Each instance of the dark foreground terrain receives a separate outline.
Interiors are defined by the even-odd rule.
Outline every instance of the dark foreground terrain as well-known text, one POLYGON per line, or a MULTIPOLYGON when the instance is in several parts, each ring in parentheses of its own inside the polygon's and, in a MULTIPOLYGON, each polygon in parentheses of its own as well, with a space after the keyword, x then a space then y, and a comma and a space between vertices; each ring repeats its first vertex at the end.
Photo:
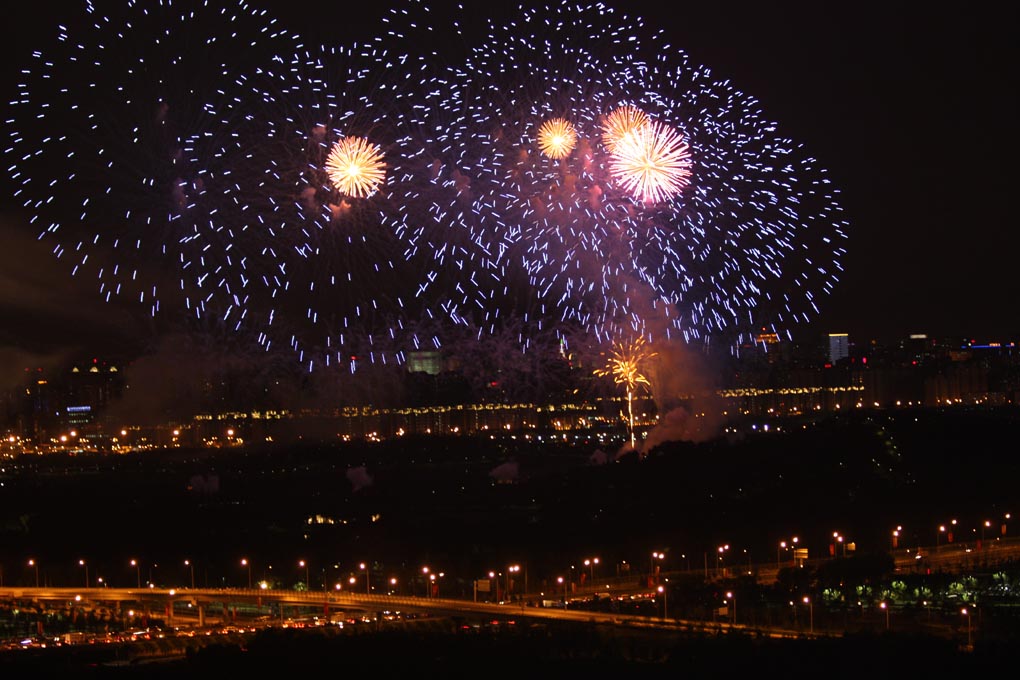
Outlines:
POLYGON ((258 448, 146 451, 136 453, 23 456, 5 464, 0 472, 0 532, 7 585, 34 583, 36 573, 21 561, 35 559, 43 583, 77 586, 85 577, 79 559, 90 564, 90 578, 129 587, 138 576, 129 561, 141 562, 141 581, 184 586, 193 574, 196 586, 243 586, 249 575, 239 564, 246 557, 256 579, 273 577, 286 586, 306 579, 296 562, 307 560, 313 590, 361 561, 409 580, 425 563, 467 581, 502 564, 527 563, 532 585, 561 574, 593 554, 601 557, 601 575, 611 575, 622 562, 643 569, 652 551, 666 550, 668 569, 712 567, 718 546, 731 545, 724 557, 731 564, 776 561, 779 541, 797 536, 812 558, 826 556, 836 530, 861 553, 890 549, 891 531, 900 525, 899 547, 993 538, 1017 507, 1020 464, 1013 443, 1020 428, 1020 408, 998 411, 936 410, 842 416, 775 424, 769 433, 745 431, 706 442, 668 442, 639 458, 635 453, 611 460, 620 441, 535 442, 521 438, 453 437, 258 448))
MULTIPOLYGON (((4 465, 0 498, 0 561, 5 585, 78 585, 88 580, 128 588, 139 582, 170 586, 244 587, 251 577, 285 589, 308 582, 313 590, 362 573, 359 563, 368 563, 376 590, 392 576, 396 594, 423 594, 422 564, 445 573, 439 596, 470 597, 474 578, 523 562, 530 592, 549 587, 560 573, 579 581, 584 558, 599 554, 601 575, 646 572, 652 550, 667 551, 663 569, 710 573, 729 564, 765 564, 789 557, 778 550, 779 541, 796 535, 814 558, 827 556, 835 529, 855 544, 851 556, 888 554, 897 525, 899 548, 1013 536, 1020 465, 1011 443, 1020 429, 1018 410, 952 410, 866 414, 774 423, 767 434, 748 429, 707 442, 670 442, 642 455, 613 456, 616 445, 595 439, 552 443, 516 438, 460 437, 298 446, 21 457, 4 465)), ((517 677, 524 673, 658 677, 694 673, 711 677, 745 676, 756 671, 821 673, 828 677, 951 675, 992 669, 1015 654, 1017 632, 1010 616, 997 615, 994 637, 989 613, 970 650, 959 615, 949 637, 859 628, 824 640, 775 640, 757 634, 699 637, 576 626, 505 626, 492 630, 456 625, 427 629, 265 630, 238 643, 174 650, 175 661, 132 663, 132 654, 74 648, 18 650, 3 655, 2 677, 25 677, 40 671, 194 676, 265 672, 408 673, 429 677, 517 677)), ((790 593, 809 587, 819 603, 817 623, 823 620, 824 571, 811 583, 783 582, 790 593)), ((837 595, 829 620, 846 620, 859 595, 849 591, 837 595)), ((959 586, 935 575, 899 595, 920 598, 927 587, 947 591, 959 586)), ((698 610, 712 594, 691 591, 690 612, 698 610)), ((670 602, 684 607, 679 580, 670 602)), ((876 597, 878 583, 863 584, 865 596, 876 597)), ((1015 577, 986 573, 986 584, 1015 577)))
POLYGON ((860 634, 818 640, 796 639, 777 640, 750 635, 684 636, 667 633, 635 632, 593 625, 529 626, 464 631, 451 623, 446 630, 390 629, 350 634, 329 629, 298 630, 273 628, 248 636, 243 643, 217 644, 182 651, 165 659, 131 661, 130 653, 69 648, 36 652, 22 651, 0 655, 0 671, 6 677, 134 677, 154 678, 293 677, 302 675, 471 678, 570 677, 740 677, 789 672, 815 673, 831 678, 890 677, 967 677, 999 671, 1015 663, 1016 653, 1011 646, 977 646, 969 652, 945 640, 920 636, 860 634))

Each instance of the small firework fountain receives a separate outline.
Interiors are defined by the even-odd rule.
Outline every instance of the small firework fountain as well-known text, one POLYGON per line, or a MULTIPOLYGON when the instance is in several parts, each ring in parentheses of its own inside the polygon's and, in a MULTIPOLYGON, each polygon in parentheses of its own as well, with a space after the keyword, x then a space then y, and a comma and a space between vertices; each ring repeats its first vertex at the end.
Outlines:
POLYGON ((599 377, 613 376, 615 384, 622 384, 626 386, 627 394, 628 422, 629 437, 632 449, 636 447, 633 425, 633 415, 632 402, 635 391, 639 384, 650 385, 649 381, 640 371, 647 362, 659 355, 655 352, 649 351, 642 336, 627 344, 619 344, 614 347, 604 367, 595 370, 594 374, 599 377))

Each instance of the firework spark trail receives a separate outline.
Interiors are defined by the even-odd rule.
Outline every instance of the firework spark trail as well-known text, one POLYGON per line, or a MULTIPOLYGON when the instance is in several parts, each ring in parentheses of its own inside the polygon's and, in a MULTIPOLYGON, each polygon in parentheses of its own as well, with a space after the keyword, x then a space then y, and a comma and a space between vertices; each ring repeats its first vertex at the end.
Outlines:
POLYGON ((247 252, 260 275, 251 286, 255 323, 265 326, 264 344, 286 343, 307 367, 355 364, 361 357, 367 362, 392 360, 389 331, 401 318, 408 283, 402 269, 405 244, 378 204, 389 206, 389 191, 378 185, 372 196, 351 196, 338 191, 329 178, 329 156, 336 142, 357 137, 378 149, 386 164, 394 133, 375 124, 385 110, 365 94, 373 90, 398 96, 389 84, 375 79, 383 53, 358 46, 346 48, 305 48, 263 69, 246 84, 258 102, 257 114, 237 125, 230 141, 216 152, 219 183, 230 184, 221 221, 245 225, 242 242, 235 244, 247 252))
POLYGON ((607 344, 634 337, 739 345, 764 328, 786 334, 818 312, 817 301, 832 289, 840 270, 847 224, 825 171, 760 111, 757 102, 665 42, 662 32, 600 3, 560 3, 519 13, 476 34, 462 29, 461 16, 439 18, 422 2, 403 3, 385 17, 379 35, 345 46, 312 48, 245 3, 219 11, 197 2, 146 4, 126 0, 104 16, 91 8, 34 55, 14 104, 7 155, 19 198, 58 257, 73 260, 77 275, 95 276, 104 298, 137 297, 154 315, 171 306, 259 331, 262 345, 288 344, 307 368, 405 361, 408 350, 442 347, 446 339, 516 334, 525 350, 538 336, 579 334, 607 344), (338 141, 354 137, 377 149, 386 173, 362 191, 329 182, 329 152, 338 141), (468 47, 462 62, 445 63, 434 54, 396 53, 422 43, 436 21, 447 21, 468 47))
POLYGON ((562 320, 605 340, 641 333, 650 337, 739 344, 753 338, 763 326, 784 334, 817 313, 816 297, 831 290, 840 271, 846 225, 835 191, 818 165, 762 115, 756 101, 662 42, 662 36, 604 5, 565 4, 522 12, 518 19, 492 28, 462 73, 468 82, 470 125, 461 126, 464 170, 488 196, 481 203, 495 214, 492 222, 515 225, 519 239, 517 253, 536 290, 559 309, 562 320), (677 172, 666 191, 654 191, 639 182, 613 181, 613 156, 628 133, 651 125, 677 132, 668 149, 677 172), (573 152, 553 163, 536 149, 536 128, 560 116, 573 121, 578 141, 573 152))
POLYGON ((601 377, 613 377, 615 383, 625 385, 628 392, 632 394, 639 384, 650 385, 647 377, 642 373, 649 361, 656 357, 658 353, 650 350, 642 336, 632 340, 614 344, 604 366, 594 370, 595 375, 601 377))
POLYGON ((459 197, 467 190, 446 161, 445 143, 434 128, 448 102, 431 94, 439 90, 426 60, 389 52, 375 42, 341 47, 308 48, 260 73, 250 84, 257 89, 261 112, 237 128, 234 144, 221 149, 222 166, 233 175, 232 208, 223 220, 250 223, 248 250, 262 248, 256 258, 266 273, 255 293, 264 324, 276 328, 265 337, 284 338, 308 367, 403 362, 410 351, 440 348, 451 329, 473 323, 479 309, 486 309, 504 248, 471 222, 459 197), (337 183, 330 164, 336 150, 352 140, 362 140, 359 151, 370 150, 381 170, 370 187, 355 191, 337 183))
POLYGON ((610 156, 610 173, 623 188, 648 206, 665 202, 689 185, 690 172, 690 156, 687 145, 680 134, 666 126, 649 122, 625 134, 612 145, 610 156))
POLYGON ((296 38, 263 11, 241 2, 215 9, 198 2, 161 3, 125 2, 82 5, 61 15, 53 43, 35 46, 12 107, 7 153, 17 195, 41 237, 75 274, 95 281, 103 300, 136 300, 155 317, 165 307, 186 307, 197 313, 212 305, 222 310, 244 305, 243 281, 249 276, 242 258, 229 250, 234 234, 215 217, 222 201, 215 188, 205 185, 202 164, 222 133, 221 121, 242 116, 251 104, 231 93, 237 81, 272 52, 295 50, 296 38))
POLYGON ((553 118, 543 122, 537 133, 537 143, 540 150, 550 158, 559 159, 566 158, 576 145, 577 139, 576 131, 568 121, 562 118, 553 118))
POLYGON ((633 105, 625 104, 615 109, 606 116, 602 123, 602 143, 610 153, 615 153, 617 144, 628 135, 643 127, 651 122, 645 112, 633 105))
POLYGON ((650 385, 649 381, 642 371, 646 370, 648 363, 657 357, 658 353, 649 349, 643 337, 639 336, 629 341, 615 343, 604 366, 595 369, 593 373, 599 377, 612 377, 615 383, 626 387, 626 393, 628 412, 628 429, 631 448, 636 448, 636 442, 633 427, 634 421, 632 403, 636 388, 640 385, 650 385))
MULTIPOLYGON (((450 133, 461 153, 457 160, 464 175, 471 177, 476 197, 475 212, 486 217, 488 224, 507 229, 514 243, 507 260, 521 269, 548 310, 547 315, 566 332, 575 327, 598 331, 607 324, 606 317, 627 316, 617 308, 641 278, 628 252, 613 247, 615 241, 628 239, 637 229, 629 205, 604 199, 605 187, 593 178, 600 171, 590 135, 577 133, 594 128, 606 97, 616 92, 611 72, 589 52, 570 44, 557 44, 557 50, 547 50, 548 42, 526 35, 531 26, 490 26, 490 33, 460 72, 465 122, 450 133), (543 127, 560 118, 569 118, 578 141, 567 158, 549 159, 537 147, 543 127), (512 74, 528 75, 517 80, 512 74)), ((622 31, 613 26, 600 44, 614 43, 622 31)))
POLYGON ((368 197, 375 193, 386 178, 386 164, 380 148, 367 139, 359 137, 344 137, 333 144, 324 164, 324 168, 335 190, 342 196, 348 196, 355 199, 368 197))

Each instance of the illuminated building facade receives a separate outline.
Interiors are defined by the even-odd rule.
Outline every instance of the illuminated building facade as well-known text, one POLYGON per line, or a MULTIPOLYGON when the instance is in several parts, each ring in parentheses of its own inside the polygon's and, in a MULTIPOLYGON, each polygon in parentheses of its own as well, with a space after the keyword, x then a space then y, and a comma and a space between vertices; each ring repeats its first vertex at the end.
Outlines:
POLYGON ((830 363, 834 365, 849 357, 849 336, 845 333, 837 333, 835 334, 829 334, 829 349, 828 358, 830 363))

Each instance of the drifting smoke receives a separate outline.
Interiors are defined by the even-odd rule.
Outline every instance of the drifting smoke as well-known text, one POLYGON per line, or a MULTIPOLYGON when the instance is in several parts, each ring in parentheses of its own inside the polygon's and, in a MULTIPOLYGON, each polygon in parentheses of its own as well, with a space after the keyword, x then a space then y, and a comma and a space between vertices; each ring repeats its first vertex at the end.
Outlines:
POLYGON ((661 443, 672 441, 703 442, 718 436, 725 421, 724 404, 718 394, 715 380, 719 373, 710 367, 708 356, 680 343, 657 345, 658 357, 650 381, 654 400, 660 417, 659 424, 652 429, 638 447, 640 454, 645 455, 661 443))
POLYGON ((519 463, 511 461, 501 464, 489 472, 489 476, 497 483, 511 483, 517 480, 519 472, 519 463))
POLYGON ((373 477, 369 474, 364 466, 358 466, 347 470, 346 476, 352 485, 352 491, 357 492, 362 489, 372 485, 373 481, 373 477))

